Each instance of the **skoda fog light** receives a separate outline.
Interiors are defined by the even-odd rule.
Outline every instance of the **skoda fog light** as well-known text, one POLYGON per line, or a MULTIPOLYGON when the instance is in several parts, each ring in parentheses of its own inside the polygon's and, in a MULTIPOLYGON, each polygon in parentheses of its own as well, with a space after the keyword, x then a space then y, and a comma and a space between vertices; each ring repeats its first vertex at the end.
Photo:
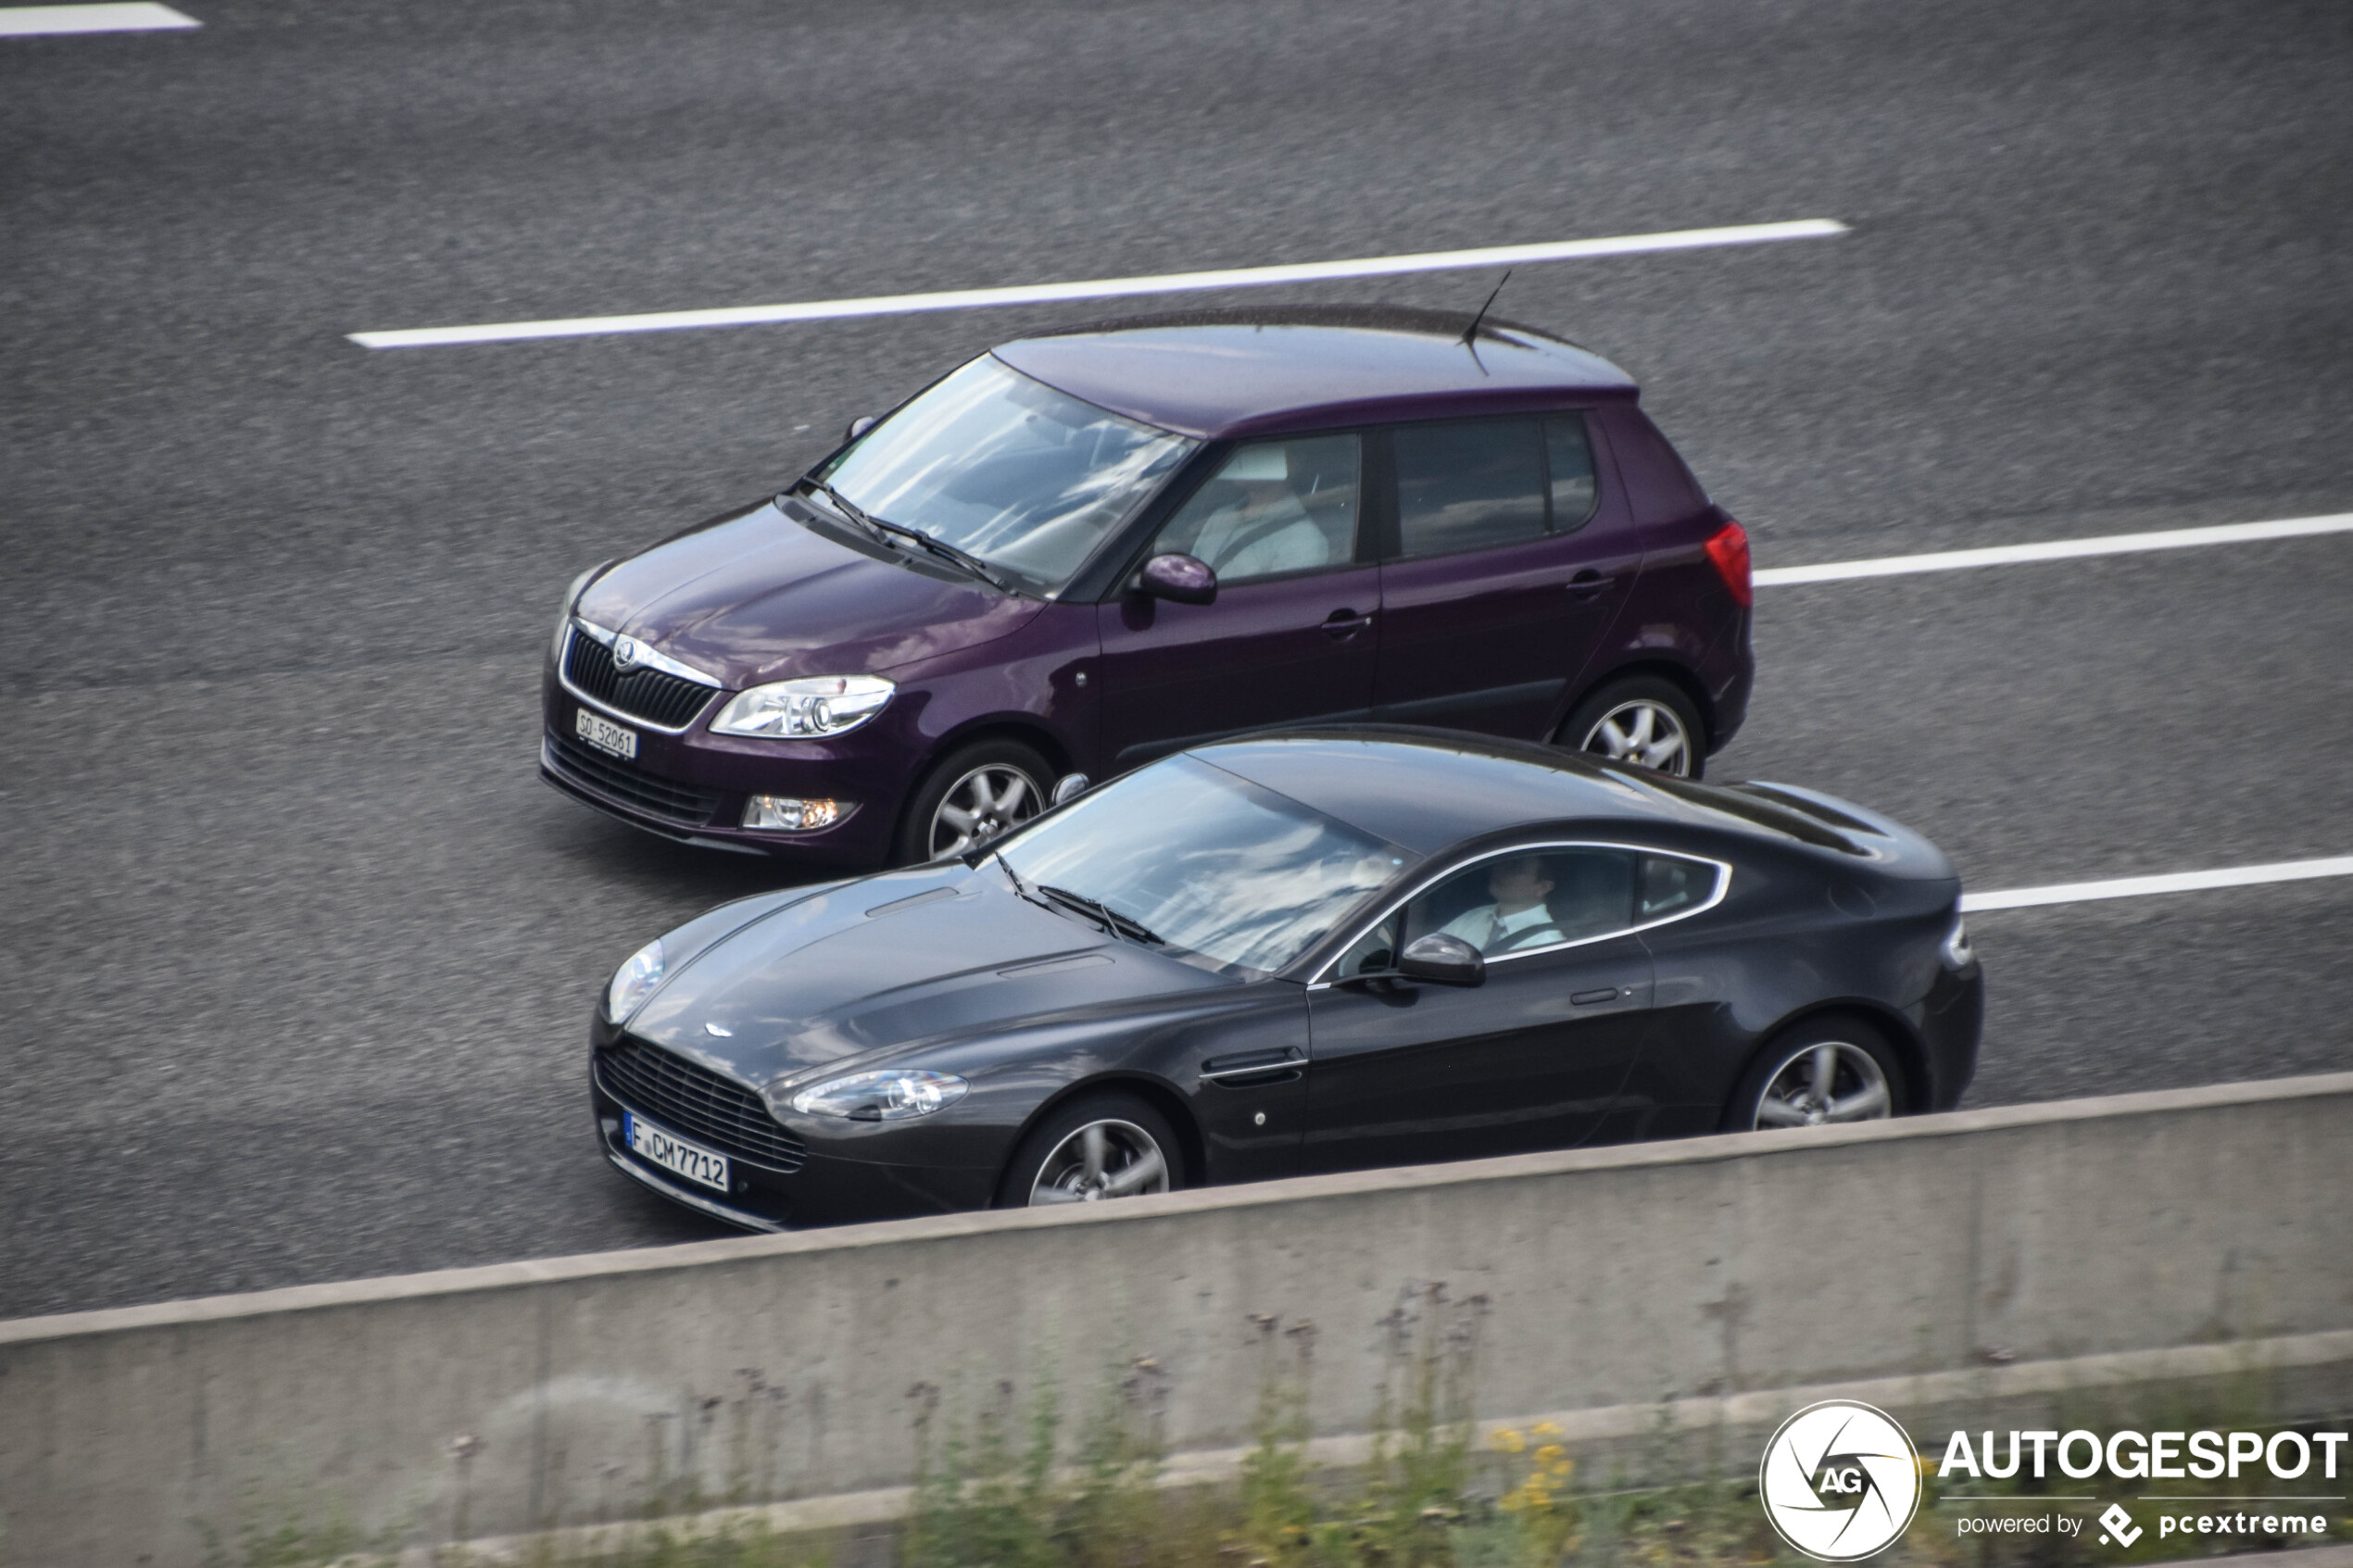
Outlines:
POLYGON ((748 799, 742 821, 744 828, 789 832, 808 832, 829 827, 848 814, 849 804, 836 799, 755 795, 748 799))
POLYGON ((828 736, 848 732, 870 719, 886 706, 896 689, 893 682, 869 675, 801 678, 748 688, 732 698, 711 723, 712 733, 781 738, 828 736))
POLYGON ((857 1073, 830 1081, 792 1096, 791 1109, 804 1114, 827 1115, 864 1121, 892 1121, 918 1117, 941 1110, 963 1097, 969 1088, 966 1079, 921 1070, 887 1070, 857 1073))
POLYGON ((660 983, 664 972, 664 953, 661 939, 653 940, 636 952, 618 969, 608 986, 607 1017, 615 1024, 624 1023, 660 983))

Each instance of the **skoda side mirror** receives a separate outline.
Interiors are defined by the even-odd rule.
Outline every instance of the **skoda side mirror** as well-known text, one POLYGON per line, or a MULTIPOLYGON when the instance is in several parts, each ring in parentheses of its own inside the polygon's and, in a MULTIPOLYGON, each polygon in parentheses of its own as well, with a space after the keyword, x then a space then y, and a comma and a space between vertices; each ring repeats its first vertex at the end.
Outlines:
POLYGON ((1137 587, 1145 595, 1180 604, 1207 605, 1214 601, 1217 591, 1216 574, 1205 562, 1187 554, 1162 554, 1147 559, 1139 574, 1137 587))
POLYGON ((876 418, 872 416, 861 416, 851 420, 847 427, 844 437, 844 444, 855 441, 873 429, 877 422, 876 418))
POLYGON ((1484 983, 1484 960, 1478 949, 1461 938, 1433 932, 1408 943, 1397 960, 1397 973, 1404 979, 1445 985, 1476 986, 1484 983))
POLYGON ((1090 779, 1084 772, 1076 772, 1063 776, 1051 790, 1051 801, 1053 806, 1061 806, 1083 794, 1091 784, 1090 779))

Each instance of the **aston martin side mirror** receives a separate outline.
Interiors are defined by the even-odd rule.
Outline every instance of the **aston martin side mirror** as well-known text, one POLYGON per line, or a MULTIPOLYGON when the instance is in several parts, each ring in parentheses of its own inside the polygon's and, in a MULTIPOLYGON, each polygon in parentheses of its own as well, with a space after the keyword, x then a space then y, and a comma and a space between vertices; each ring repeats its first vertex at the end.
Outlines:
POLYGON ((1052 805, 1061 806, 1076 797, 1091 786, 1091 780, 1084 772, 1074 772, 1063 776, 1057 782, 1051 792, 1051 800, 1052 805))
POLYGON ((875 416, 860 416, 849 422, 845 432, 844 440, 845 444, 858 439, 873 428, 878 422, 875 416))
POLYGON ((1478 948, 1461 938, 1433 932, 1408 943, 1398 959, 1397 972, 1402 978, 1432 984, 1460 986, 1477 986, 1484 983, 1484 960, 1478 948))
POLYGON ((1180 604, 1207 605, 1215 601, 1218 584, 1214 569, 1196 558, 1187 554, 1162 554, 1146 560, 1139 574, 1137 587, 1145 595, 1180 604))

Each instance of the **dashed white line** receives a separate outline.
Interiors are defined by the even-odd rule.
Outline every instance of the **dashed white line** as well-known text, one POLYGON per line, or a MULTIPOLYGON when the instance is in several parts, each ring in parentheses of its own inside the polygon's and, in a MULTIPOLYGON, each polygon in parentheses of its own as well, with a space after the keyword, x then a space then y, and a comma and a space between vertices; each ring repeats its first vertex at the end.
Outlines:
POLYGON ((0 37, 11 37, 194 29, 203 24, 168 6, 146 0, 124 0, 119 3, 0 7, 0 37))
POLYGON ((429 346, 820 320, 1327 281, 1769 243, 1846 233, 1847 225, 1827 219, 1759 224, 1342 260, 773 305, 449 327, 363 332, 347 334, 351 341, 371 349, 429 346))
POLYGON ((2353 532, 2353 513, 2326 516, 2140 533, 1782 568, 1756 569, 1752 577, 1757 586, 1780 586, 1842 581, 2327 534, 2353 532))
POLYGON ((2245 886, 2310 879, 2353 876, 2353 855, 2206 871, 1965 894, 1960 906, 1963 913, 2245 886))

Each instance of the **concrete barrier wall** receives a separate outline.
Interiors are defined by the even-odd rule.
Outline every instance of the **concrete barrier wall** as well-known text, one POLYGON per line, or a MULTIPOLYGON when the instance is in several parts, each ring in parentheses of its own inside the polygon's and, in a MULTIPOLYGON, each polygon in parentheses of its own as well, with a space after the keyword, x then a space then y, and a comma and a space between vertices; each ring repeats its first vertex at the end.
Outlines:
POLYGON ((484 1268, 0 1323, 0 1551, 18 1563, 188 1565, 203 1557, 201 1532, 287 1506, 429 1537, 505 1535, 636 1513, 649 1501, 812 1499, 906 1484, 923 1410, 973 1411, 1050 1366, 1077 1405, 1145 1357, 1177 1451, 1244 1446, 1267 1357, 1314 1325, 1313 1418, 1319 1434, 1363 1432, 1403 1335, 1442 1315, 1477 1329, 1476 1402, 1482 1414, 1592 1411, 1770 1390, 2298 1336, 2338 1346, 2353 1321, 2353 1073, 1826 1128, 1290 1181, 1062 1210, 975 1215, 484 1268))

